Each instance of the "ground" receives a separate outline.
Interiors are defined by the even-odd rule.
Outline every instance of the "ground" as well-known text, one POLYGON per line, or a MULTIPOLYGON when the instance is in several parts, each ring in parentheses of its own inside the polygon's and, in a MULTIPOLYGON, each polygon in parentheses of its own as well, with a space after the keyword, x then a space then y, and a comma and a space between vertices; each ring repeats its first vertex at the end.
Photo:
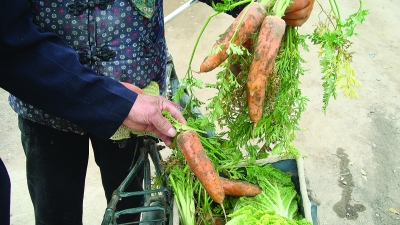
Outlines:
MULTIPOLYGON (((400 0, 386 0, 384 1, 364 1, 364 7, 370 11, 365 22, 357 27, 358 37, 353 38, 353 67, 362 86, 358 88, 359 99, 348 99, 339 94, 337 99, 330 102, 325 115, 322 111, 322 95, 321 76, 316 46, 311 45, 309 52, 303 50, 302 55, 308 61, 303 65, 308 70, 302 78, 302 92, 310 101, 300 121, 300 129, 296 134, 295 145, 305 156, 305 170, 312 201, 318 204, 318 214, 319 224, 340 224, 389 225, 400 224, 400 216, 390 211, 390 207, 400 212, 400 152, 398 148, 400 141, 400 79, 398 75, 400 56, 400 30, 398 26, 400 19, 400 0)), ((33 225, 33 211, 26 185, 25 172, 25 158, 20 144, 16 116, 7 103, 7 93, 0 89, 0 155, 9 170, 12 183, 11 223, 17 225, 33 225)), ((173 55, 179 76, 184 76, 192 49, 201 28, 213 10, 202 3, 197 3, 166 24, 166 34, 169 50, 173 55)), ((91 157, 89 164, 84 204, 84 224, 100 224, 106 204, 101 185, 98 169, 91 157)), ((193 68, 197 68, 218 35, 223 32, 233 19, 229 15, 219 15, 213 19, 200 40, 196 55, 192 63, 193 68)), ((316 3, 312 18, 298 30, 303 33, 312 31, 321 10, 316 3)), ((343 16, 357 11, 359 1, 353 0, 345 3, 339 1, 343 16)), ((164 0, 166 15, 185 2, 164 0)), ((215 93, 208 90, 199 90, 196 96, 205 101, 215 93)), ((213 73, 200 75, 204 81, 214 81, 213 73)))

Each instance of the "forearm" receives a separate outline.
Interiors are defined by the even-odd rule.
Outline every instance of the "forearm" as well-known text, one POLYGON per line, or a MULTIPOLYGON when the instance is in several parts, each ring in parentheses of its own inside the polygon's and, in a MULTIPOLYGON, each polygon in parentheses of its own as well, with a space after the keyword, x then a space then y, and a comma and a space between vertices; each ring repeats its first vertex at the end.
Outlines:
MULTIPOLYGON (((69 120, 77 124, 88 132, 106 138, 110 137, 119 126, 128 114, 136 98, 136 94, 128 90, 122 85, 110 78, 97 75, 91 75, 91 70, 85 67, 73 66, 66 68, 54 62, 52 58, 48 58, 34 52, 25 52, 24 57, 17 56, 9 57, 1 63, 2 73, 0 80, 1 86, 10 93, 40 109, 49 113, 69 120), (38 65, 37 67, 25 66, 26 62, 38 65)), ((62 55, 66 64, 71 61, 69 54, 62 55)))
MULTIPOLYGON (((287 25, 292 26, 300 26, 304 24, 308 19, 312 11, 314 4, 315 0, 293 0, 293 1, 287 9, 286 8, 285 14, 283 17, 287 25)), ((248 4, 243 4, 236 7, 232 10, 231 11, 227 11, 226 13, 236 18, 239 14, 244 8, 248 4)), ((201 2, 205 3, 211 7, 213 2, 215 4, 223 2, 222 1, 222 0, 198 0, 201 2)))

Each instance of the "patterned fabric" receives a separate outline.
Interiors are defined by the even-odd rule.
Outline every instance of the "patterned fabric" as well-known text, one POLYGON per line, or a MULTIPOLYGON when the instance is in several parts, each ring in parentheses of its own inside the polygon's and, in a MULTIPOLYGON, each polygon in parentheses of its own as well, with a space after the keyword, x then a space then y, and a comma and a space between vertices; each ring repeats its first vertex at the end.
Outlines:
MULTIPOLYGON (((91 5, 83 10, 79 16, 77 11, 76 3, 83 0, 30 0, 34 23, 46 31, 55 33, 62 37, 79 55, 82 63, 94 70, 99 74, 116 80, 134 84, 142 89, 152 81, 158 82, 161 91, 165 89, 166 45, 164 34, 163 16, 163 1, 156 1, 153 16, 149 19, 145 17, 131 4, 130 0, 108 1, 107 6, 91 5)), ((61 130, 82 134, 86 132, 69 121, 49 114, 22 101, 11 94, 9 102, 14 111, 24 118, 61 130)))
POLYGON ((132 4, 140 11, 140 14, 147 18, 151 18, 154 12, 155 6, 155 0, 131 0, 132 4))

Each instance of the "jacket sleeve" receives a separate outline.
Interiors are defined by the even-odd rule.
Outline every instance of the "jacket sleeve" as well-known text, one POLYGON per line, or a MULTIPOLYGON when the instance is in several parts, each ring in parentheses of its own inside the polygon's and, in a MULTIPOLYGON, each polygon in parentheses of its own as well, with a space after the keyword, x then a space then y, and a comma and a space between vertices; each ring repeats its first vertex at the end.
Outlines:
POLYGON ((137 94, 127 89, 117 81, 99 75, 87 67, 80 64, 76 52, 65 43, 57 35, 45 32, 37 26, 33 24, 29 7, 26 0, 3 0, 1 9, 0 21, 0 86, 17 97, 49 113, 69 120, 77 124, 90 133, 102 138, 108 138, 112 136, 127 116, 137 97, 137 94))
MULTIPOLYGON (((232 10, 225 12, 235 18, 238 16, 243 9, 244 8, 246 7, 246 4, 244 4, 236 7, 232 10)), ((205 3, 210 6, 212 6, 212 3, 217 4, 217 3, 221 3, 224 1, 222 0, 198 0, 201 2, 205 3)))

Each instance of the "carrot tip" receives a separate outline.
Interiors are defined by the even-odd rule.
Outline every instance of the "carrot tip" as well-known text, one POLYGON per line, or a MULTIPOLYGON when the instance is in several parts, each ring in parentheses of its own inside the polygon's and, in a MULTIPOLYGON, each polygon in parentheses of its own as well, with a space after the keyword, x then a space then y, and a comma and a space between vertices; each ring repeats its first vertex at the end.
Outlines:
POLYGON ((199 74, 203 73, 205 72, 192 70, 192 72, 199 74))
POLYGON ((257 122, 254 122, 253 126, 252 135, 253 140, 254 138, 254 132, 257 126, 257 122))

